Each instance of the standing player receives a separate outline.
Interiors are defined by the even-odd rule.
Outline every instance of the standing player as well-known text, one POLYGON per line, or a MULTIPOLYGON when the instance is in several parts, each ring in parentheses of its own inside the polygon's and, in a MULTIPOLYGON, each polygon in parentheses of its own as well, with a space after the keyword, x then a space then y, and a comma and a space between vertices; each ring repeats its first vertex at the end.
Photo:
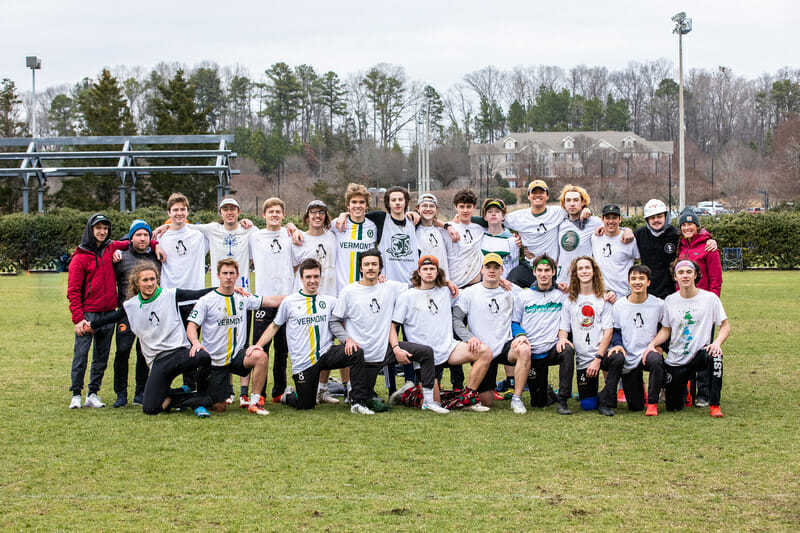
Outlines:
POLYGON ((359 260, 360 254, 374 247, 377 237, 377 227, 372 221, 365 218, 366 212, 369 205, 369 193, 364 185, 349 183, 345 195, 345 201, 348 211, 347 219, 342 230, 336 229, 338 248, 336 260, 337 285, 340 293, 347 285, 360 280, 359 260))
POLYGON ((613 332, 613 322, 611 314, 611 304, 604 300, 605 292, 602 275, 595 261, 590 257, 574 258, 570 271, 569 298, 562 311, 558 346, 563 347, 569 344, 568 335, 571 330, 576 359, 578 388, 581 406, 584 410, 597 410, 601 415, 614 416, 611 408, 617 406, 616 390, 625 359, 621 352, 607 353, 613 332), (599 373, 600 369, 608 372, 603 390, 598 394, 599 373))
POLYGON ((438 227, 433 223, 437 221, 438 209, 438 201, 435 195, 428 193, 424 193, 419 197, 417 211, 420 216, 420 221, 416 228, 416 235, 420 256, 431 255, 437 258, 441 269, 445 272, 446 278, 450 278, 448 261, 452 240, 443 228, 438 227))
POLYGON ((584 219, 580 218, 584 208, 588 208, 590 204, 590 196, 583 187, 568 184, 561 191, 560 200, 561 206, 568 215, 560 224, 558 234, 559 254, 558 258, 559 266, 555 282, 565 285, 569 283, 569 267, 573 259, 577 257, 592 255, 592 236, 598 228, 604 225, 599 217, 593 216, 584 219))
POLYGON ((666 407, 669 412, 683 409, 687 382, 696 370, 709 369, 711 375, 710 386, 710 416, 723 417, 720 406, 723 371, 723 355, 721 346, 730 334, 731 327, 719 298, 714 294, 695 286, 701 275, 697 264, 690 260, 676 260, 673 270, 680 291, 665 298, 662 327, 653 341, 648 344, 644 352, 655 351, 657 346, 670 339, 669 351, 665 359, 665 371, 666 407), (716 324, 719 328, 718 336, 712 342, 712 330, 716 324))
POLYGON ((656 337, 663 313, 663 300, 648 293, 650 285, 650 269, 644 265, 634 265, 629 271, 628 280, 632 292, 627 297, 617 300, 612 309, 612 316, 615 330, 609 355, 617 352, 622 353, 625 357, 621 380, 628 407, 631 411, 640 411, 646 407, 646 416, 657 416, 657 404, 663 381, 663 356, 658 352, 646 352, 647 345, 656 337), (643 374, 644 369, 649 372, 647 396, 644 395, 643 374))
POLYGON ((500 256, 503 261, 503 279, 519 264, 519 248, 514 235, 503 226, 506 210, 506 203, 496 198, 488 198, 483 203, 481 214, 488 226, 482 237, 481 250, 483 255, 494 253, 500 256))
POLYGON ((592 256, 598 265, 604 281, 608 299, 612 304, 617 299, 627 296, 629 289, 627 282, 627 273, 635 260, 639 258, 639 253, 635 240, 627 244, 623 242, 623 234, 620 228, 621 212, 618 205, 609 204, 603 207, 602 216, 604 231, 602 235, 593 235, 592 240, 592 256))
POLYGON ((480 282, 480 272, 483 255, 481 251, 482 237, 485 229, 472 221, 472 216, 478 200, 477 195, 469 189, 462 189, 456 193, 453 200, 456 211, 456 220, 453 224, 445 223, 444 228, 458 234, 455 241, 451 245, 448 259, 451 281, 461 289, 480 282))

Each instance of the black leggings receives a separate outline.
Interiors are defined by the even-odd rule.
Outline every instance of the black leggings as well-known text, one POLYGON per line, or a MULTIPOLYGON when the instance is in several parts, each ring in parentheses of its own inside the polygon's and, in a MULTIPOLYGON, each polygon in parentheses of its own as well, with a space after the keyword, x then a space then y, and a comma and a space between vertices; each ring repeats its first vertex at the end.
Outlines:
POLYGON ((142 405, 144 413, 152 415, 161 413, 164 400, 168 397, 172 398, 169 409, 186 407, 195 408, 201 406, 210 407, 212 403, 211 398, 203 391, 185 393, 182 389, 170 389, 171 382, 180 374, 200 368, 209 368, 211 364, 211 356, 206 350, 200 350, 191 358, 187 347, 174 350, 160 354, 153 363, 144 390, 142 405))
POLYGON ((723 368, 722 356, 711 357, 705 348, 696 353, 692 361, 682 366, 672 366, 665 363, 664 381, 666 398, 666 407, 668 411, 681 411, 684 406, 684 399, 687 383, 694 375, 696 371, 708 369, 710 373, 709 394, 709 403, 713 406, 719 406, 722 386, 723 368))

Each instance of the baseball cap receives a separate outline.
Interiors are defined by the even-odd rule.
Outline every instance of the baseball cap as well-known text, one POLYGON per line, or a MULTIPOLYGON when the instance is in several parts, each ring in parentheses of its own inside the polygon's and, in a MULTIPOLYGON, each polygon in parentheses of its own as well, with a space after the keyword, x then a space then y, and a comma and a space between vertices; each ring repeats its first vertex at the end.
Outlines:
POLYGON ((321 208, 327 211, 328 209, 327 205, 322 201, 320 200, 312 200, 307 206, 306 212, 308 212, 313 208, 318 207, 316 208, 321 208))
POLYGON ((431 255, 426 255, 421 257, 418 261, 418 268, 425 265, 433 265, 439 268, 439 261, 435 256, 431 255))
POLYGON ((418 205, 424 202, 431 202, 438 206, 438 201, 435 195, 434 195, 430 193, 425 193, 420 196, 417 203, 418 205))
POLYGON ((99 223, 104 223, 110 226, 110 221, 105 215, 101 214, 97 214, 92 217, 91 225, 94 226, 98 224, 99 223))
POLYGON ((613 214, 619 216, 621 216, 621 211, 619 206, 614 204, 608 204, 603 207, 602 212, 602 216, 607 216, 605 215, 613 214))
POLYGON ((230 205, 237 207, 237 209, 241 209, 240 206, 236 200, 232 198, 224 198, 220 203, 218 209, 221 209, 223 206, 230 205))
POLYGON ((530 193, 533 189, 537 188, 541 188, 547 192, 549 192, 549 188, 546 183, 542 180, 537 179, 537 180, 532 181, 528 186, 528 193, 530 193))
POLYGON ((482 264, 486 265, 490 263, 496 263, 502 266, 503 265, 503 261, 500 255, 496 253, 492 252, 487 254, 484 256, 482 264))
POLYGON ((506 205, 504 201, 500 199, 495 198, 491 198, 486 200, 482 207, 482 214, 484 217, 489 208, 494 207, 500 209, 505 215, 506 211, 506 205))

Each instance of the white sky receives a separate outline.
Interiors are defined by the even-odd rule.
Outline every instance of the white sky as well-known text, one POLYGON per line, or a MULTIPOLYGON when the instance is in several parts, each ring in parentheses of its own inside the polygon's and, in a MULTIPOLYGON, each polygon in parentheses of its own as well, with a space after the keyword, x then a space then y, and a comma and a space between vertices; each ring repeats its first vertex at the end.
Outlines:
POLYGON ((505 71, 517 65, 556 65, 566 69, 579 64, 620 69, 629 62, 667 58, 677 66, 677 40, 670 17, 683 9, 694 21, 694 30, 684 38, 685 68, 715 69, 720 64, 749 79, 788 66, 798 68, 800 3, 790 0, 712 0, 678 3, 649 0, 600 2, 583 0, 489 2, 485 0, 383 2, 376 0, 227 2, 200 0, 140 0, 133 2, 86 0, 71 2, 45 0, 5 1, 0 29, 0 77, 14 79, 20 92, 30 91, 31 73, 25 66, 25 55, 42 57, 42 70, 37 72, 37 89, 97 76, 102 68, 120 65, 151 67, 161 61, 177 61, 192 66, 206 59, 224 65, 242 64, 257 80, 268 66, 282 60, 293 66, 307 62, 320 73, 332 69, 341 76, 385 62, 404 66, 410 79, 432 84, 441 94, 467 74, 491 64, 505 71))

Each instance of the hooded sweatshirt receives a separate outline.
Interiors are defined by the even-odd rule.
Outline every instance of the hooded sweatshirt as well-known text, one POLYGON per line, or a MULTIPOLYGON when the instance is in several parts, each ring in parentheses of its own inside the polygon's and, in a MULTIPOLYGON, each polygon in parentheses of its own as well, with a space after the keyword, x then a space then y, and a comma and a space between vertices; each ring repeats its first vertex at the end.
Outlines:
MULTIPOLYGON (((94 223, 100 217, 106 218, 99 214, 95 214, 90 218, 85 227, 81 243, 74 251, 68 270, 68 281, 67 296, 72 320, 75 325, 82 321, 86 312, 97 312, 115 311, 117 303, 116 279, 113 267, 112 259, 114 251, 127 249, 129 241, 113 241, 109 238, 98 245, 93 234, 94 223)), ((111 228, 109 223, 109 236, 111 233, 111 228)))
POLYGON ((678 250, 678 257, 682 259, 689 259, 697 263, 700 269, 701 278, 697 283, 698 288, 712 292, 719 297, 721 293, 722 277, 721 257, 719 251, 709 252, 704 251, 706 243, 711 237, 710 233, 705 230, 700 230, 690 241, 681 236, 679 241, 678 250))

